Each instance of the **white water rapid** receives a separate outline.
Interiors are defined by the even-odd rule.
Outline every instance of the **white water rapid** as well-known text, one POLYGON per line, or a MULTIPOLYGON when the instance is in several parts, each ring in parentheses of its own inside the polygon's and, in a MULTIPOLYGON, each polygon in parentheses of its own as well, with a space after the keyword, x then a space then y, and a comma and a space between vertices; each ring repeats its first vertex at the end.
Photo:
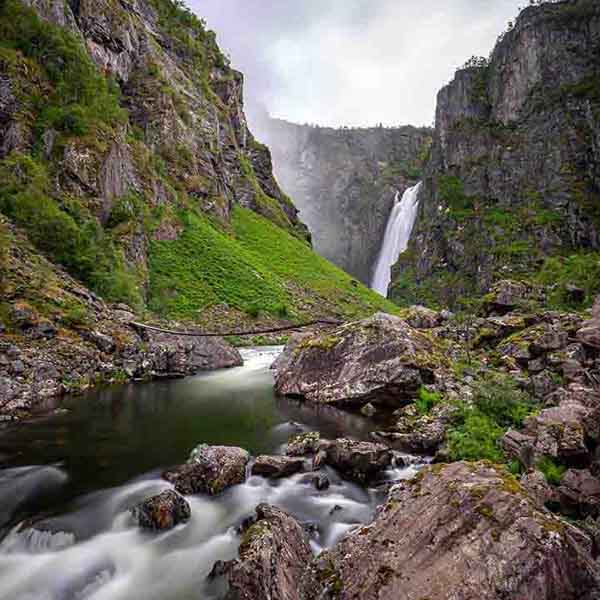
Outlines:
POLYGON ((418 206, 418 195, 422 184, 418 183, 417 185, 406 190, 399 202, 399 193, 397 193, 395 203, 389 218, 371 286, 374 290, 386 298, 391 278, 391 268, 398 260, 400 254, 406 250, 416 217, 418 206))

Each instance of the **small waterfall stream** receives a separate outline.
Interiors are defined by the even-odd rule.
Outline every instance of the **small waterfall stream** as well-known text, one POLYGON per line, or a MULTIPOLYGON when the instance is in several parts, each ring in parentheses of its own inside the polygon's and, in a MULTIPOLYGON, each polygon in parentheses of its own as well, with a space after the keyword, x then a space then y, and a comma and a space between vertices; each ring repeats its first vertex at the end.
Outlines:
POLYGON ((418 207, 418 196, 422 183, 420 182, 415 186, 407 189, 399 202, 399 193, 396 194, 395 204, 389 217, 381 249, 378 258, 371 288, 386 298, 391 280, 391 268, 398 260, 400 254, 406 250, 415 221, 418 207))

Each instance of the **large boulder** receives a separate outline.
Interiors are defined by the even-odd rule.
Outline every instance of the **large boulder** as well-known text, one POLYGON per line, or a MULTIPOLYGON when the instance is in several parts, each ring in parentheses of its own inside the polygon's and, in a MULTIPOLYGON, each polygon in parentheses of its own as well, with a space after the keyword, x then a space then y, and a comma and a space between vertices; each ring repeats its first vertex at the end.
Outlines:
POLYGON ((176 377, 193 375, 203 371, 241 366, 243 361, 238 350, 220 338, 187 336, 169 334, 151 331, 145 331, 144 336, 148 340, 147 359, 150 363, 152 374, 156 376, 176 377))
POLYGON ((399 317, 379 313, 368 319, 344 325, 326 333, 294 336, 274 365, 276 389, 279 394, 302 398, 317 403, 359 407, 369 403, 383 403, 398 406, 410 400, 422 385, 434 382, 436 371, 446 366, 447 360, 434 338, 411 327, 399 317))
POLYGON ((141 528, 157 531, 162 531, 171 529, 178 524, 189 520, 191 514, 191 510, 187 501, 179 494, 171 490, 166 490, 160 494, 145 500, 132 509, 132 513, 135 519, 141 528))
POLYGON ((325 462, 335 468, 347 477, 360 483, 368 483, 377 477, 380 473, 391 465, 393 456, 391 450, 386 446, 380 443, 362 442, 346 439, 336 439, 326 450, 325 462))
POLYGON ((249 453, 245 450, 237 447, 213 446, 202 444, 193 450, 187 462, 163 473, 163 478, 172 483, 179 493, 186 494, 205 493, 211 495, 217 495, 229 487, 243 482, 246 477, 246 466, 250 458, 249 453))
POLYGON ((312 582, 308 598, 336 598, 340 600, 391 600, 397 598, 439 600, 454 598, 464 600, 596 600, 600 593, 598 569, 589 552, 590 540, 572 526, 547 512, 537 509, 519 483, 503 469, 485 464, 455 463, 423 470, 415 479, 395 485, 373 524, 363 527, 347 536, 332 550, 322 554, 304 580, 312 582))
POLYGON ((300 600, 304 598, 299 583, 303 572, 312 558, 312 554, 307 535, 299 524, 294 519, 278 508, 262 504, 256 508, 257 521, 244 532, 239 550, 239 557, 227 570, 229 585, 227 600, 300 600))

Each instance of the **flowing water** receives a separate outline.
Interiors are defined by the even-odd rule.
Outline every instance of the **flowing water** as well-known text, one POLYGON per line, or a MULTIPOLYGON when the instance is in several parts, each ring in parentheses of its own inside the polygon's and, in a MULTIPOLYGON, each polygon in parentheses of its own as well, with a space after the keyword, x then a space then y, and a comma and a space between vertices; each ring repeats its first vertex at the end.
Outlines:
MULTIPOLYGON (((328 408, 319 408, 274 397, 270 366, 280 348, 243 350, 244 367, 175 381, 130 385, 112 388, 65 401, 54 413, 0 430, 0 548, 0 599, 7 600, 198 600, 222 597, 222 582, 208 583, 206 578, 215 561, 235 558, 239 542, 238 526, 262 501, 277 505, 310 526, 311 544, 315 552, 332 545, 356 525, 369 520, 384 497, 383 490, 361 488, 328 471, 332 486, 324 492, 314 489, 310 472, 274 482, 254 476, 217 497, 189 496, 192 520, 168 532, 156 534, 139 531, 132 519, 129 509, 143 499, 171 487, 159 477, 163 468, 185 461, 191 449, 200 442, 241 446, 253 453, 279 453, 289 436, 302 430, 320 430, 325 437, 343 436, 366 438, 372 425, 364 418, 328 408)), ((399 480, 414 475, 417 465, 403 469, 391 469, 387 477, 399 480)))
POLYGON ((406 250, 417 214, 419 200, 418 196, 422 184, 420 183, 406 190, 399 202, 399 193, 396 193, 395 204, 389 217, 381 249, 378 258, 371 288, 386 298, 391 280, 391 269, 398 260, 400 254, 406 250))

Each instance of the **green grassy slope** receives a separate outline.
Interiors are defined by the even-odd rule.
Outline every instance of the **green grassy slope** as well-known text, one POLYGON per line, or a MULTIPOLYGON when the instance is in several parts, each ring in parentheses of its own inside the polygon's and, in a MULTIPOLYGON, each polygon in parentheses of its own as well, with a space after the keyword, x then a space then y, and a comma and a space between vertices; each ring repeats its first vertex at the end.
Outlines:
POLYGON ((225 304, 229 307, 253 316, 284 318, 297 321, 317 316, 336 315, 347 318, 358 317, 378 310, 397 312, 397 307, 365 287, 312 251, 308 245, 266 219, 244 208, 236 207, 233 212, 231 234, 217 228, 203 216, 187 213, 184 218, 185 230, 177 240, 152 242, 150 256, 150 308, 167 316, 204 321, 203 317, 213 306, 225 304))

